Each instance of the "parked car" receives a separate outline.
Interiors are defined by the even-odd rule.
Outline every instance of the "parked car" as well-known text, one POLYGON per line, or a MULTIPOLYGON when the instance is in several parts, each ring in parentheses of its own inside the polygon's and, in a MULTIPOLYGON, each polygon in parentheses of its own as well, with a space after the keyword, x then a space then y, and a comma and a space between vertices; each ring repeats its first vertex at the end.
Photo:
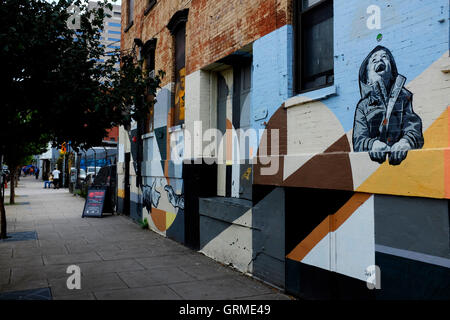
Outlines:
POLYGON ((93 167, 87 167, 87 174, 91 174, 90 173, 97 175, 99 172, 101 168, 102 167, 96 166, 98 167, 91 166, 93 167))
POLYGON ((103 186, 107 188, 105 199, 105 209, 104 207, 105 212, 114 212, 116 207, 116 196, 117 176, 117 172, 116 165, 109 165, 107 166, 103 166, 95 177, 93 184, 95 186, 103 186))

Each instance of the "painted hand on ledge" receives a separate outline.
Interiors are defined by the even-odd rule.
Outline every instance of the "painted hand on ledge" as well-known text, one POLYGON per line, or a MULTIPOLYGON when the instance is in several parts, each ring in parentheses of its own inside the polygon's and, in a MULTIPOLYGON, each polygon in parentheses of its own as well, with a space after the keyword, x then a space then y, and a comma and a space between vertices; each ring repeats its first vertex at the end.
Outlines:
POLYGON ((410 144, 409 143, 406 139, 400 139, 398 142, 393 145, 392 146, 390 150, 391 151, 389 157, 389 163, 392 165, 399 165, 406 157, 408 152, 411 148, 410 144))
POLYGON ((370 152, 369 153, 371 160, 375 161, 381 164, 386 161, 386 156, 387 154, 390 150, 389 146, 385 143, 381 142, 380 140, 376 140, 373 144, 370 152))
POLYGON ((371 151, 369 153, 370 158, 375 161, 381 164, 386 161, 386 156, 389 156, 389 165, 399 165, 407 156, 408 150, 412 149, 410 144, 409 144, 408 140, 404 139, 400 139, 399 141, 390 147, 386 144, 378 140, 373 143, 371 151))

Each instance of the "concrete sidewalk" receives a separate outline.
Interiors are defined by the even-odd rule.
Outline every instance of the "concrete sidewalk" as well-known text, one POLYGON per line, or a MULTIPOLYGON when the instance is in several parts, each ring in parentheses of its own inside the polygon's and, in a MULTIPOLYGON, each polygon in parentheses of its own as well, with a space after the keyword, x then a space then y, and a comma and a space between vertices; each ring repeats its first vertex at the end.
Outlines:
MULTIPOLYGON (((31 177, 22 177, 17 191, 16 205, 6 205, 8 234, 19 232, 37 233, 37 240, 9 241, 0 241, 0 299, 9 297, 4 293, 33 289, 50 288, 52 299, 147 299, 151 300, 208 299, 291 299, 279 291, 224 266, 199 253, 149 230, 144 230, 124 216, 107 216, 103 218, 81 218, 84 203, 84 199, 72 195, 65 189, 43 189, 43 182, 31 177), (66 283, 68 276, 66 270, 69 265, 78 265, 81 269, 81 290, 68 290, 66 283)), ((10 199, 5 197, 6 203, 10 199)))

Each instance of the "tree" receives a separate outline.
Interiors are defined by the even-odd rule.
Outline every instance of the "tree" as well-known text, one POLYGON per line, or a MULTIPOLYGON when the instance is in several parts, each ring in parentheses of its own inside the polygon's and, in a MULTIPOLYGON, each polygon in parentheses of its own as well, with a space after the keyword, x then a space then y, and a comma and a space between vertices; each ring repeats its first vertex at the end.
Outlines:
MULTIPOLYGON (((0 13, 2 20, 0 27, 0 58, 2 62, 2 71, 0 75, 0 84, 4 94, 1 101, 0 134, 0 154, 10 162, 16 164, 25 156, 40 149, 49 140, 55 146, 71 140, 71 145, 76 151, 81 147, 85 149, 100 144, 108 129, 120 125, 128 125, 132 119, 138 120, 148 111, 148 102, 143 95, 154 95, 160 83, 160 77, 165 76, 161 71, 154 79, 145 74, 142 69, 142 63, 136 59, 136 48, 124 48, 123 52, 100 46, 100 33, 103 28, 104 19, 112 8, 106 0, 98 1, 98 8, 89 8, 87 1, 75 0, 61 0, 51 3, 44 0, 0 0, 0 13), (69 9, 75 6, 79 9, 79 15, 72 17, 69 9), (69 19, 76 19, 77 29, 71 28, 68 23, 69 19), (121 63, 120 72, 116 68, 116 63, 119 59, 121 63), (100 62, 105 54, 110 58, 100 62)), ((2 230, 0 238, 7 236, 3 231, 6 220, 2 219, 2 230)))
POLYGON ((10 170, 10 178, 11 176, 10 185, 10 204, 15 204, 15 184, 21 165, 29 163, 32 155, 40 154, 46 151, 47 145, 47 140, 45 136, 40 136, 34 141, 24 141, 20 142, 16 140, 12 140, 8 147, 8 151, 5 155, 5 161, 8 166, 10 170))

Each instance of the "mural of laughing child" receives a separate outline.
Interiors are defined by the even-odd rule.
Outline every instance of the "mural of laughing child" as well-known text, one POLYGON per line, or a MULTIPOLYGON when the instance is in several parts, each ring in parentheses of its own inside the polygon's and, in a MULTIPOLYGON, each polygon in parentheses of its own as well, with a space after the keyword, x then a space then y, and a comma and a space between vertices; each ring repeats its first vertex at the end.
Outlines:
POLYGON ((396 64, 392 53, 386 48, 382 46, 376 46, 369 54, 362 63, 359 73, 359 80, 361 99, 357 105, 355 113, 353 132, 353 147, 355 152, 369 152, 370 159, 381 164, 389 157, 389 164, 398 165, 406 158, 408 150, 422 148, 424 143, 422 131, 422 122, 419 116, 413 111, 412 102, 413 94, 404 87, 406 78, 398 73, 396 64))

